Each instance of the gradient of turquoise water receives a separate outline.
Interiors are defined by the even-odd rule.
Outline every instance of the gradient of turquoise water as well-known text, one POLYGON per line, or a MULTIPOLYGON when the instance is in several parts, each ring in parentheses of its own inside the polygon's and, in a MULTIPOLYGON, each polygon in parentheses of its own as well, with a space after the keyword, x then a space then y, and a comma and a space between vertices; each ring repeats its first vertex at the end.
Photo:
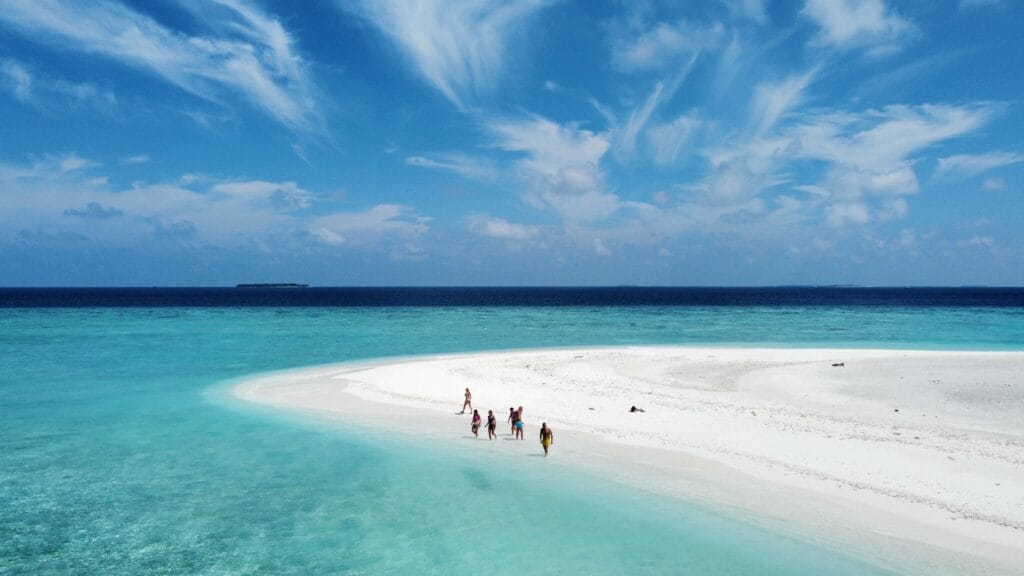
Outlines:
POLYGON ((571 477, 563 469, 532 467, 478 453, 390 440, 356 427, 321 424, 218 400, 210 391, 228 380, 259 372, 313 364, 384 356, 523 347, 683 343, 967 349, 1024 349, 1024 311, 1019 309, 677 308, 96 309, 0 309, 0 574, 313 574, 439 574, 481 570, 492 573, 884 574, 867 559, 854 559, 694 506, 631 493, 597 479, 571 477))

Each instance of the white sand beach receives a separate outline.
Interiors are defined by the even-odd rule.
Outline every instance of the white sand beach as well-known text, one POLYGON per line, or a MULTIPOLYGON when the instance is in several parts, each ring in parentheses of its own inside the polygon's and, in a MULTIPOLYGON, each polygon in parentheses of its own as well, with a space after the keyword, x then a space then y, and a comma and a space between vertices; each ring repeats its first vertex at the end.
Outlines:
POLYGON ((569 350, 539 350, 440 356, 318 367, 268 375, 240 383, 233 392, 244 400, 286 408, 325 413, 390 430, 449 439, 468 451, 487 441, 485 428, 479 440, 467 438, 469 415, 457 416, 466 386, 485 419, 487 409, 495 410, 502 439, 487 446, 514 455, 541 451, 536 435, 542 421, 556 431, 551 457, 523 464, 573 466, 643 490, 708 503, 761 519, 766 525, 874 556, 898 569, 919 573, 1024 573, 1024 353, 659 347, 623 347, 569 350), (505 441, 509 406, 525 406, 526 442, 505 441), (645 413, 629 413, 631 404, 643 408, 645 413))

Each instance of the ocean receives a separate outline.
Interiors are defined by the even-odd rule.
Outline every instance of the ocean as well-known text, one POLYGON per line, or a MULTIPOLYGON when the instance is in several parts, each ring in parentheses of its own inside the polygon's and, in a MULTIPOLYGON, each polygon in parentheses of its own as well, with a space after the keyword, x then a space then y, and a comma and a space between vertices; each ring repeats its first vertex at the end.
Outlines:
POLYGON ((611 345, 676 344, 994 350, 1024 350, 1024 289, 709 288, 657 289, 623 287, 600 289, 468 288, 340 289, 0 289, 0 574, 442 574, 479 570, 495 574, 886 574, 888 568, 728 512, 633 491, 605 480, 459 449, 459 438, 442 446, 336 422, 302 417, 234 402, 224 391, 232 382, 253 374, 316 364, 392 356, 498 349, 611 345))

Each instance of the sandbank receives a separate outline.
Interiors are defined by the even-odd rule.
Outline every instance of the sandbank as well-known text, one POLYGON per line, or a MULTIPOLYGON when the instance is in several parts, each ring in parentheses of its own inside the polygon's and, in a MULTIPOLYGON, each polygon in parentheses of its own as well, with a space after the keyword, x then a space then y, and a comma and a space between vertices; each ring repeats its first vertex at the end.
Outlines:
POLYGON ((541 450, 536 435, 542 420, 555 429, 556 439, 551 458, 525 460, 523 465, 571 466, 643 490, 718 506, 803 537, 871 558, 897 570, 923 574, 1024 573, 1024 352, 954 352, 830 349, 773 349, 658 347, 621 347, 516 351, 420 357, 323 366, 256 377, 234 386, 234 395, 250 402, 329 415, 385 429, 461 442, 467 451, 487 437, 468 438, 469 415, 458 416, 464 387, 471 388, 476 408, 496 412, 500 440, 490 445, 514 456, 541 450), (510 406, 525 406, 526 442, 509 442, 506 420, 510 406), (644 408, 644 413, 629 413, 632 404, 644 408))

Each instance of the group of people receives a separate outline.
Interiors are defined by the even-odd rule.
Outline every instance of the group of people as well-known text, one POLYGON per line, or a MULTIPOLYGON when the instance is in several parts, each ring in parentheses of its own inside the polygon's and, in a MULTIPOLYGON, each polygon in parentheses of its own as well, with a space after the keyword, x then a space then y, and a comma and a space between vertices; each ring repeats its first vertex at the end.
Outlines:
MULTIPOLYGON (((523 406, 518 408, 510 407, 507 421, 510 425, 510 433, 517 439, 524 440, 524 433, 523 406)), ((482 421, 479 411, 472 408, 472 396, 470 390, 466 388, 462 410, 459 414, 464 414, 468 407, 472 412, 471 431, 477 438, 482 421)), ((546 423, 542 423, 539 438, 546 457, 553 442, 553 433, 546 423)), ((492 410, 488 410, 487 423, 488 437, 490 441, 497 437, 496 431, 497 425, 496 418, 492 410)))

